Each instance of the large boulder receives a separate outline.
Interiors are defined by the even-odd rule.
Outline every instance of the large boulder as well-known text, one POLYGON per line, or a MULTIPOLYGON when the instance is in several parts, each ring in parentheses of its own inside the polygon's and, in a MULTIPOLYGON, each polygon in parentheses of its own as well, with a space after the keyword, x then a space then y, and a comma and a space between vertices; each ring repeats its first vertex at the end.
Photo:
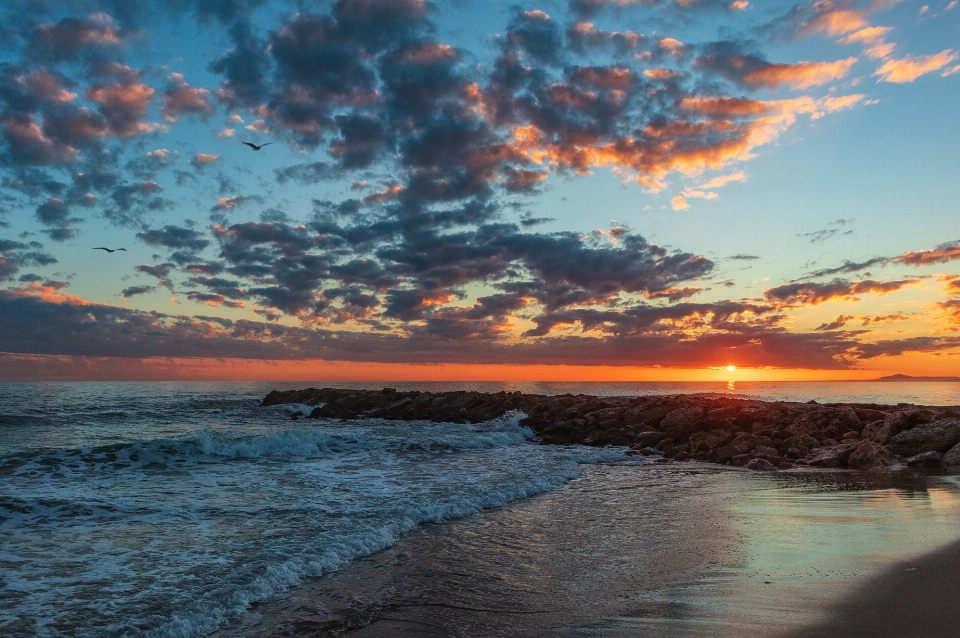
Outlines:
POLYGON ((664 418, 659 427, 670 436, 676 439, 685 438, 698 429, 705 414, 704 408, 698 406, 679 408, 667 414, 664 418))
POLYGON ((734 439, 734 435, 728 431, 723 429, 717 429, 707 432, 696 432, 689 438, 689 443, 691 451, 708 451, 721 446, 725 445, 734 439))
POLYGON ((655 445, 667 437, 667 435, 659 430, 649 429, 649 430, 637 432, 633 435, 633 441, 632 445, 637 448, 650 447, 655 445))
POLYGON ((872 441, 863 441, 851 452, 847 459, 847 464, 849 468, 867 470, 884 468, 894 464, 897 461, 893 454, 883 446, 872 441))
POLYGON ((937 419, 937 410, 928 408, 915 408, 892 413, 881 422, 874 422, 867 425, 863 430, 863 438, 884 444, 903 431, 911 429, 919 425, 928 424, 937 419))
POLYGON ((944 466, 943 455, 937 452, 930 451, 921 453, 910 458, 906 462, 909 467, 926 468, 940 468, 944 466))
POLYGON ((808 465, 816 467, 835 468, 841 467, 847 464, 847 460, 856 446, 848 443, 834 445, 817 448, 811 451, 806 459, 808 465))
POLYGON ((960 442, 944 454, 944 465, 951 467, 955 467, 960 466, 960 442))
POLYGON ((925 425, 921 425, 902 432, 891 438, 887 446, 892 452, 901 456, 912 457, 923 452, 933 451, 942 453, 947 451, 960 442, 960 420, 954 419, 943 419, 925 425))
POLYGON ((722 463, 731 462, 734 457, 745 455, 760 446, 769 446, 771 442, 769 438, 745 433, 738 433, 732 442, 717 448, 712 451, 710 457, 715 460, 722 463))
POLYGON ((778 471, 778 467, 766 460, 761 458, 754 458, 744 465, 747 469, 758 471, 778 471))
POLYGON ((808 454, 810 450, 819 446, 819 441, 811 436, 801 434, 784 440, 778 447, 780 454, 786 458, 795 459, 803 458, 808 454))

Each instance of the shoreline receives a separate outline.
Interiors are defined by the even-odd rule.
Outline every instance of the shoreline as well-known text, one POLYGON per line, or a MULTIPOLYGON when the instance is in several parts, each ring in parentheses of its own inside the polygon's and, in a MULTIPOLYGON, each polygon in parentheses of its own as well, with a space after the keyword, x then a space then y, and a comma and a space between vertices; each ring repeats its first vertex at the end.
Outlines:
MULTIPOLYGON (((333 573, 304 582, 280 598, 255 605, 244 620, 214 634, 214 638, 278 638, 282 636, 342 635, 357 638, 383 638, 397 635, 462 637, 492 635, 535 637, 578 635, 666 638, 735 635, 750 638, 821 638, 807 629, 821 626, 829 636, 832 619, 823 613, 852 590, 882 578, 891 563, 906 558, 911 565, 956 538, 960 512, 956 487, 931 477, 834 471, 761 474, 709 464, 616 463, 586 466, 582 476, 556 490, 448 522, 420 526, 388 549, 359 559, 333 573), (934 497, 952 505, 930 509, 927 502, 934 497), (881 498, 893 490, 898 498, 881 498)), ((923 635, 906 630, 898 636, 923 635)))
POLYGON ((300 404, 306 418, 414 420, 460 423, 480 423, 501 417, 510 412, 521 412, 527 416, 519 423, 531 429, 543 444, 631 447, 631 453, 677 461, 700 460, 765 472, 805 466, 828 468, 879 469, 905 466, 934 469, 960 466, 960 408, 903 404, 833 403, 768 401, 703 394, 641 396, 543 395, 514 392, 485 393, 472 391, 433 392, 323 388, 271 392, 260 405, 300 404))

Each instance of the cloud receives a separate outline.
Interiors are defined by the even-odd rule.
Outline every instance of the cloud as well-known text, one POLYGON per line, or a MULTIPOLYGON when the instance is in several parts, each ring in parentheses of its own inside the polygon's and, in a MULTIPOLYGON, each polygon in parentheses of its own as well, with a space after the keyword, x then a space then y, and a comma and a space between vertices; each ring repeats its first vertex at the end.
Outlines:
POLYGON ((827 283, 790 283, 764 290, 764 297, 773 302, 789 304, 815 305, 833 300, 857 301, 860 299, 855 295, 869 293, 883 295, 899 290, 906 286, 918 283, 918 279, 909 279, 880 282, 872 280, 864 280, 853 282, 840 279, 835 279, 827 283))
POLYGON ((116 47, 122 42, 123 32, 114 27, 112 17, 103 13, 97 13, 85 18, 65 17, 55 23, 41 24, 33 34, 30 46, 34 54, 44 58, 66 60, 74 59, 83 52, 91 52, 100 49, 116 47))
POLYGON ((85 91, 86 98, 100 106, 100 111, 107 121, 111 132, 120 137, 126 137, 153 130, 152 126, 142 121, 153 99, 154 89, 146 84, 135 82, 117 82, 90 85, 85 91))
POLYGON ((192 251, 201 251, 209 245, 210 241, 200 233, 194 230, 173 225, 166 225, 160 230, 148 230, 137 233, 137 237, 147 244, 155 246, 162 246, 173 249, 178 249, 192 251))
POLYGON ((163 103, 160 111, 167 120, 173 121, 184 115, 196 115, 206 119, 213 113, 213 106, 210 99, 210 92, 205 89, 195 88, 186 83, 181 74, 175 73, 170 76, 169 84, 161 96, 163 103))
POLYGON ((957 52, 951 49, 947 49, 936 54, 913 56, 909 56, 898 59, 887 59, 873 74, 880 77, 879 81, 897 83, 905 83, 912 82, 919 77, 930 72, 940 70, 959 58, 957 52))
POLYGON ((27 267, 42 267, 57 263, 56 259, 50 255, 41 251, 43 245, 37 242, 26 243, 0 238, 0 282, 13 280, 20 270, 27 267))
POLYGON ((852 57, 846 59, 829 62, 800 62, 793 64, 768 64, 743 75, 740 79, 742 83, 754 86, 773 87, 784 83, 794 89, 801 89, 824 84, 845 77, 856 62, 857 58, 852 57))
POLYGON ((201 153, 193 156, 189 159, 190 164, 196 167, 200 167, 218 161, 221 155, 208 153, 201 153))
POLYGON ((153 291, 156 287, 150 286, 139 285, 125 288, 121 293, 124 298, 128 298, 136 295, 145 294, 153 291))

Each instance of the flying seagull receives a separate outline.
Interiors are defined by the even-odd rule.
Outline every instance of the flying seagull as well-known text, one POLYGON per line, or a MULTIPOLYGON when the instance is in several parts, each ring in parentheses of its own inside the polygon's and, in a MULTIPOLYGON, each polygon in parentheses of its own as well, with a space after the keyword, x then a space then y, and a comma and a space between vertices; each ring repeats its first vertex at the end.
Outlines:
POLYGON ((267 145, 271 144, 273 143, 267 143, 260 145, 259 146, 248 142, 240 142, 243 144, 249 146, 252 150, 257 151, 258 151, 262 148, 267 145))
POLYGON ((126 251, 126 249, 124 248, 111 249, 104 247, 95 247, 94 250, 103 250, 107 252, 112 253, 118 251, 126 251))

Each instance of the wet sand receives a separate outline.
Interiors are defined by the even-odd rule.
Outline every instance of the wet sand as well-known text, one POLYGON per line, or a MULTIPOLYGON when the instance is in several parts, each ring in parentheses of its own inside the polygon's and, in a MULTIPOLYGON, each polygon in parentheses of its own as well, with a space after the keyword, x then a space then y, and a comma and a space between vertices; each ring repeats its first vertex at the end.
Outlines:
POLYGON ((790 634, 788 638, 831 638, 838 636, 853 638, 957 638, 960 634, 960 541, 933 553, 900 563, 871 580, 829 611, 826 618, 819 622, 790 634))
MULTIPOLYGON (((956 484, 920 475, 860 474, 849 472, 795 472, 759 474, 709 465, 668 464, 584 466, 584 476, 556 491, 445 524, 422 526, 388 550, 356 561, 338 572, 303 583, 280 599, 258 605, 238 623, 217 636, 535 636, 742 636, 747 637, 855 635, 855 622, 874 599, 888 616, 897 613, 888 600, 891 595, 916 614, 895 625, 890 619, 863 626, 873 636, 885 636, 872 625, 898 626, 898 636, 949 635, 913 632, 925 613, 938 617, 938 606, 959 600, 949 587, 952 563, 937 557, 918 558, 960 537, 960 491, 956 484), (940 589, 940 600, 918 592, 917 582, 940 589), (918 569, 900 572, 893 566, 906 559, 918 569)), ((871 618, 884 618, 875 608, 871 618)))

